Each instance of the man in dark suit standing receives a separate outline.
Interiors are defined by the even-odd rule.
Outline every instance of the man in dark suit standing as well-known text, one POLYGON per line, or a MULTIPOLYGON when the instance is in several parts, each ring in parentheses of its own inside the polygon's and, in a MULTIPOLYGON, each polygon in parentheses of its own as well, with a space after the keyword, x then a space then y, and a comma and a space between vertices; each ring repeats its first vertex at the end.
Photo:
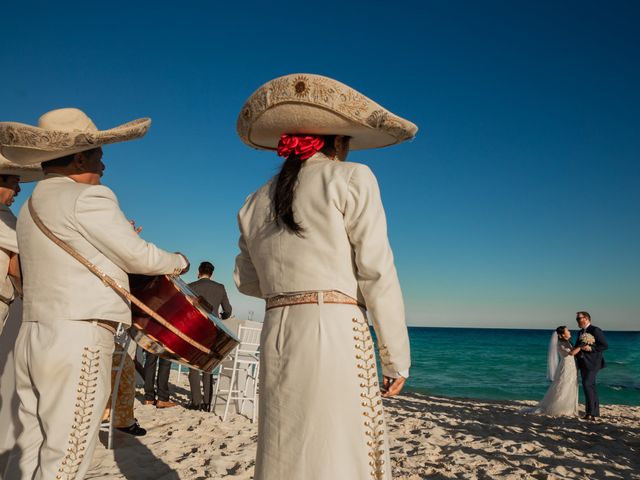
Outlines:
MULTIPOLYGON (((212 263, 205 261, 200 264, 198 271, 198 280, 189 284, 194 293, 203 298, 209 305, 213 314, 223 320, 229 318, 232 312, 232 308, 229 302, 224 285, 211 280, 215 268, 212 263)), ((212 392, 211 386, 212 380, 212 375, 207 373, 203 373, 198 370, 190 369, 189 374, 189 379, 191 394, 191 404, 186 408, 197 410, 209 411, 211 402, 212 392), (204 401, 200 386, 200 381, 201 375, 204 392, 204 401)))
POLYGON ((589 312, 581 311, 577 313, 576 321, 581 329, 578 340, 578 344, 582 350, 577 356, 577 361, 581 376, 586 406, 586 412, 583 418, 587 420, 594 420, 600 415, 599 408, 599 401, 596 383, 596 376, 600 369, 605 368, 605 363, 602 352, 608 349, 608 345, 605 336, 601 329, 591 324, 591 318, 589 312))

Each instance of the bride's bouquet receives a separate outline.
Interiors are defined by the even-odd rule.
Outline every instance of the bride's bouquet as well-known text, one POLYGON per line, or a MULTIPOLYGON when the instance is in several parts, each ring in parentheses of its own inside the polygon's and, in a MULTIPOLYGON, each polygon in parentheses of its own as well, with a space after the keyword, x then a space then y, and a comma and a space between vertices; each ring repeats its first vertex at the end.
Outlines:
POLYGON ((591 346, 595 344, 596 342, 595 338, 592 334, 586 333, 582 333, 584 334, 580 335, 579 340, 580 345, 586 345, 591 346))

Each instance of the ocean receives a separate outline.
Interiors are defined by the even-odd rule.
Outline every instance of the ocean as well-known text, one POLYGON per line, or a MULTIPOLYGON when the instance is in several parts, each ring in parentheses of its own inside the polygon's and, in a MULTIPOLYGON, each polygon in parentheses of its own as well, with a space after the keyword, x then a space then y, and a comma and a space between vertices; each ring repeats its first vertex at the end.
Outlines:
MULTIPOLYGON (((546 376, 547 352, 551 331, 542 330, 409 327, 411 347, 412 364, 406 390, 435 395, 484 399, 524 400, 541 400, 549 385, 546 376)), ((606 368, 598 374, 598 388, 601 404, 640 405, 640 332, 604 331, 610 348, 605 353, 606 368)), ((576 330, 571 341, 576 341, 576 330)), ((585 401, 580 391, 580 402, 585 401)))

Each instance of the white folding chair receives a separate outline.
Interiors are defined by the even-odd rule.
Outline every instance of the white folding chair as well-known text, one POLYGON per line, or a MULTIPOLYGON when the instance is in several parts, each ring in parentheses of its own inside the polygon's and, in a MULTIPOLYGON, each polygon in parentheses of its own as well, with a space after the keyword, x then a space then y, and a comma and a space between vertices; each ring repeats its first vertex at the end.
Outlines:
POLYGON ((225 408, 222 418, 225 422, 232 399, 237 401, 237 412, 242 412, 246 401, 252 401, 252 422, 255 421, 258 390, 259 364, 259 351, 261 328, 245 327, 241 325, 238 330, 238 336, 241 342, 230 355, 232 362, 223 362, 220 367, 213 403, 215 410, 218 396, 226 397, 225 408), (230 377, 228 388, 224 389, 220 387, 222 376, 230 377), (228 374, 224 375, 226 370, 228 374))
POLYGON ((108 429, 108 440, 107 449, 113 449, 114 415, 119 387, 122 374, 131 339, 123 325, 124 324, 119 324, 114 339, 115 343, 123 348, 114 350, 113 357, 118 360, 112 363, 112 372, 115 371, 116 373, 114 384, 112 389, 110 409, 108 422, 103 422, 100 427, 108 429))

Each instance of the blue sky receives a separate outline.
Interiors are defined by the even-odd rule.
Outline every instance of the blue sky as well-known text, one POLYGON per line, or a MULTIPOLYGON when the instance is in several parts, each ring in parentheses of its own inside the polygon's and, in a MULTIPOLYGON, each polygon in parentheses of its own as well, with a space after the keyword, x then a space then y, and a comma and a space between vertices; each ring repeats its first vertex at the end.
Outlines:
MULTIPOLYGON (((408 324, 431 326, 547 327, 573 323, 575 310, 587 309, 604 329, 637 329, 640 324, 640 218, 640 29, 640 7, 637 2, 424 1, 420 2, 230 2, 184 1, 165 6, 158 2, 11 2, 3 6, 3 59, 0 118, 34 124, 42 112, 71 105, 85 110, 102 129, 142 116, 152 116, 154 126, 143 140, 105 147, 106 174, 103 180, 118 194, 123 210, 145 228, 142 236, 166 249, 184 251, 194 264, 206 259, 216 263, 216 278, 226 284, 237 315, 262 317, 263 304, 238 294, 231 280, 237 240, 236 214, 245 197, 277 171, 280 161, 273 153, 254 151, 242 144, 235 134, 236 117, 245 99, 265 81, 283 74, 301 72, 324 74, 345 82, 421 128, 414 142, 387 149, 352 153, 350 160, 367 163, 378 177, 388 217, 390 235, 405 296, 408 324)), ((27 187, 15 207, 28 197, 27 187)))

